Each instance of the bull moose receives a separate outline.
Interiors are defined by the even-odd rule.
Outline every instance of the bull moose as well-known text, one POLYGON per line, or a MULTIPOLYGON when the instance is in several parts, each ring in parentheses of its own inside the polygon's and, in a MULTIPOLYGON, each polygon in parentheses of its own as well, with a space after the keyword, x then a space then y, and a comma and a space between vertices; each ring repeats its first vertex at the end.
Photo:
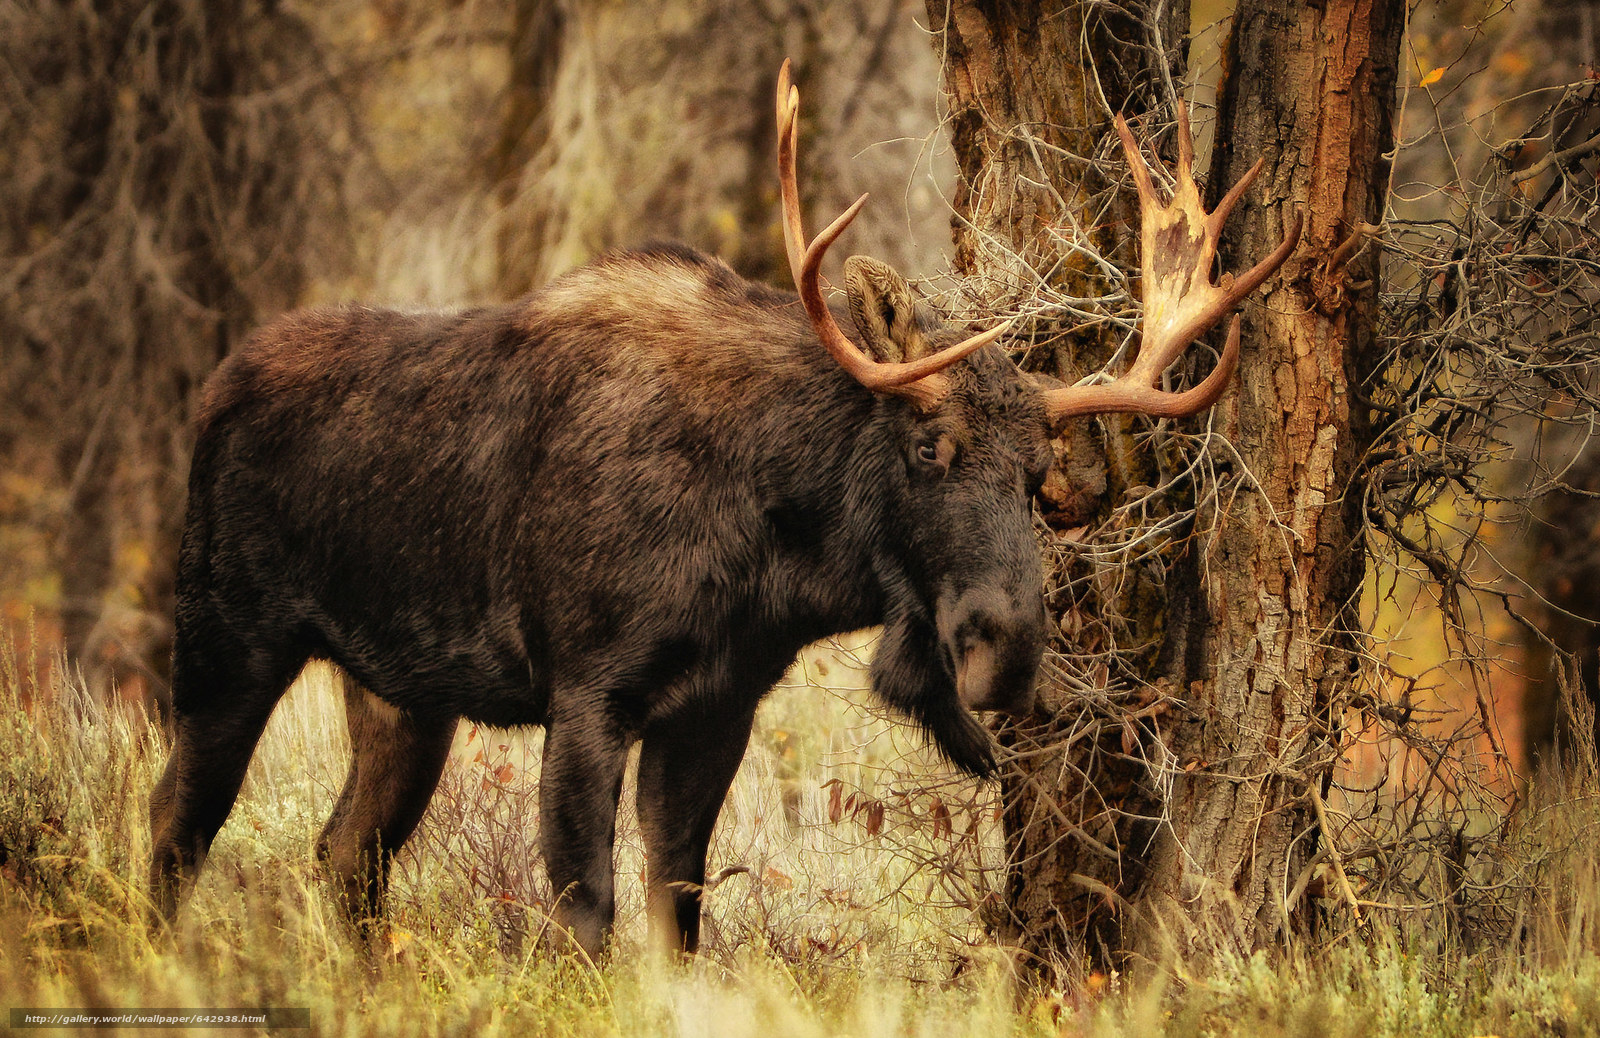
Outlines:
POLYGON ((1144 328, 1140 353, 1124 376, 1100 385, 1047 385, 1024 373, 994 344, 1004 325, 969 337, 935 317, 892 268, 860 256, 845 262, 843 280, 856 338, 844 332, 818 281, 824 253, 859 211, 865 196, 807 244, 795 177, 798 97, 786 63, 778 79, 779 171, 787 252, 798 295, 744 280, 721 262, 685 247, 661 246, 609 255, 514 303, 439 314, 347 307, 293 313, 262 330, 211 377, 200 405, 178 575, 170 759, 151 797, 152 891, 158 917, 171 920, 234 803, 253 750, 275 705, 310 658, 328 659, 344 673, 353 755, 346 782, 316 847, 357 920, 379 914, 391 859, 413 831, 439 779, 459 718, 494 726, 543 725, 547 732, 540 783, 541 837, 561 928, 588 954, 601 952, 614 918, 614 820, 629 745, 641 741, 637 780, 652 930, 667 947, 696 949, 708 842, 763 697, 805 644, 835 633, 882 625, 870 679, 877 697, 919 725, 953 766, 980 777, 995 768, 992 738, 970 711, 1028 709, 1047 634, 1040 557, 1030 521, 1031 500, 1052 462, 1051 439, 1068 417, 1114 412, 1190 416, 1214 403, 1231 377, 1240 350, 1237 315, 1214 372, 1186 393, 1156 388, 1165 367, 1282 264, 1300 230, 1241 278, 1214 283, 1211 270, 1221 227, 1260 163, 1207 215, 1192 178, 1188 126, 1181 122, 1176 197, 1163 207, 1125 122, 1117 123, 1141 201, 1144 328))

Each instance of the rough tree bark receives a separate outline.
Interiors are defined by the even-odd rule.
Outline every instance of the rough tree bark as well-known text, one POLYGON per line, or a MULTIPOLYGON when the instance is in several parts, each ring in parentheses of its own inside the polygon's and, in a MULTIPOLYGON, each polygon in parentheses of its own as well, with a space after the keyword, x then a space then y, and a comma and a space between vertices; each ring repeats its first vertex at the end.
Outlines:
MULTIPOLYGON (((1004 736, 1029 748, 1010 768, 1004 790, 1011 880, 1000 933, 1044 961, 1073 960, 1082 949, 1116 963, 1128 952, 1260 947, 1291 932, 1305 906, 1301 867, 1315 848, 1315 804, 1334 752, 1333 710, 1352 678, 1362 560, 1360 500, 1343 494, 1367 436, 1355 393, 1372 333, 1377 273, 1356 232, 1381 218, 1402 11, 1398 2, 1247 0, 1239 5, 1227 49, 1209 194, 1214 198, 1261 156, 1267 167, 1235 213, 1222 249, 1222 270, 1243 270, 1273 248, 1296 210, 1307 220, 1302 247, 1245 309, 1245 350, 1237 387, 1208 420, 1228 438, 1206 458, 1218 482, 1192 488, 1197 510, 1191 536, 1173 546, 1168 575, 1132 575, 1115 595, 1082 594, 1071 577, 1050 592, 1067 653, 1097 652, 1107 621, 1084 622, 1086 608, 1119 612, 1118 652, 1107 661, 1108 692, 1094 721, 1059 689, 1041 698, 1054 716, 1004 736), (1114 692, 1124 679, 1143 692, 1114 692)), ((1099 63, 1099 97, 1081 87, 1108 50, 1103 33, 1142 43, 1149 29, 1088 17, 1089 4, 1019 5, 928 0, 932 26, 942 32, 954 141, 964 180, 958 206, 958 267, 985 285, 993 264, 965 243, 993 236, 1048 271, 1050 223, 1070 214, 1089 227, 1112 212, 1121 226, 1134 227, 1128 208, 1062 213, 1037 204, 1040 180, 1076 204, 1101 198, 1082 164, 1044 163, 1016 141, 1070 128, 1063 152, 1091 156, 1110 116, 1100 99, 1134 114, 1149 107, 1152 60, 1114 77, 1099 63)), ((1114 502, 1149 461, 1128 461, 1130 442, 1117 423, 1100 422, 1107 449, 1103 492, 1080 464, 1067 470, 1078 489, 1114 502)), ((1056 329, 1032 336, 1053 346, 1045 369, 1069 378, 1105 360, 1106 346, 1056 329)), ((1181 37, 1169 20, 1161 36, 1170 43, 1181 37)), ((1126 249, 1101 248, 1126 265, 1126 249)))
POLYGON ((1365 563, 1361 497, 1351 479, 1370 439, 1370 415, 1359 399, 1372 365, 1379 278, 1376 253, 1361 248, 1365 233, 1383 217, 1404 6, 1397 0, 1341 0, 1315 5, 1284 0, 1242 0, 1226 46, 1226 74, 1220 89, 1211 195, 1237 180, 1261 156, 1267 165, 1223 244, 1223 269, 1241 269, 1280 239, 1292 211, 1305 218, 1303 242, 1257 306, 1247 307, 1238 390, 1222 400, 1212 421, 1233 447, 1212 453, 1226 486, 1200 510, 1196 548, 1187 554, 1171 588, 1197 605, 1182 633, 1181 672, 1189 703, 1168 738, 1177 766, 1168 807, 1174 824, 1161 830, 1151 857, 1145 901, 1151 918, 1180 924, 1167 932, 1185 942, 1247 950, 1284 938, 1302 921, 1318 803, 1337 753, 1335 720, 1361 665, 1358 602, 1365 563))

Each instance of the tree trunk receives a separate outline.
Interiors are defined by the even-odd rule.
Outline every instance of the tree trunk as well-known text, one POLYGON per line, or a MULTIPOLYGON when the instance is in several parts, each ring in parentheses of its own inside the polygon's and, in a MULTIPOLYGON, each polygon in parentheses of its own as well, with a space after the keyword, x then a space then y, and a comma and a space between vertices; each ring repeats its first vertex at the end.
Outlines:
MULTIPOLYGON (((1115 963, 1127 952, 1258 948, 1287 934, 1304 911, 1302 866, 1314 849, 1315 805, 1335 754, 1334 710, 1353 677, 1357 598, 1363 569, 1359 494, 1344 494, 1368 434, 1354 395, 1372 335, 1377 273, 1370 252, 1338 252, 1357 230, 1381 219, 1402 8, 1394 2, 1242 2, 1228 44, 1209 194, 1213 200, 1261 156, 1267 168, 1239 206, 1222 247, 1222 270, 1242 271, 1272 250, 1297 210, 1307 221, 1301 249, 1245 309, 1244 355, 1237 384, 1207 420, 1229 443, 1199 460, 1212 477, 1186 484, 1167 452, 1131 443, 1124 423, 1104 422, 1103 492, 1081 463, 1066 470, 1069 486, 1044 504, 1054 526, 1086 520, 1080 506, 1124 502, 1142 481, 1166 487, 1174 509, 1194 501, 1192 535, 1169 545, 1163 560, 1124 554, 1120 574, 1067 571, 1049 595, 1064 640, 1048 672, 1089 677, 1040 697, 1052 716, 1002 737, 1028 750, 1010 766, 1003 790, 1011 875, 1000 933, 1043 961, 1073 960, 1082 951, 1115 963), (1079 514, 1050 515, 1076 493, 1079 514)), ((1091 156, 1110 116, 1084 88, 1093 56, 1111 52, 1081 28, 1089 5, 980 5, 929 1, 935 29, 945 24, 946 81, 963 184, 956 206, 972 230, 956 236, 960 271, 989 284, 994 265, 967 244, 994 235, 1027 261, 999 274, 1053 269, 1054 221, 1134 226, 1127 203, 1107 209, 1091 165, 1037 162, 1041 149, 1016 146, 1042 125, 1074 129, 1062 151, 1091 156), (1061 213, 1039 204, 1042 183, 1079 210, 1061 213), (1035 86, 1054 109, 1031 99, 1035 86)), ((1053 372, 1068 378, 1105 361, 1108 344, 1069 334, 1067 321, 1048 336, 1053 372)), ((1100 67, 1097 87, 1108 103, 1137 114, 1163 69, 1147 59, 1118 79, 1100 67)), ((1101 20, 1098 31, 1122 34, 1122 58, 1151 33, 1101 20)), ((1129 253, 1094 242, 1101 252, 1128 266, 1129 253)), ((1170 22, 1161 36, 1170 46, 1180 38, 1170 22)))
MULTIPOLYGON (((1132 116, 1161 107, 1169 79, 1180 81, 1187 3, 1167 4, 1158 23, 1151 4, 1124 5, 1119 13, 1092 3, 999 4, 928 0, 930 24, 942 53, 951 131, 960 177, 955 196, 956 267, 984 311, 1024 313, 1022 365, 1070 382, 1103 366, 1125 338, 1118 326, 1087 324, 1084 318, 1040 300, 1092 300, 1121 292, 1086 250, 1132 267, 1137 259, 1127 228, 1138 226, 1137 200, 1121 166, 1095 160, 1111 129, 1111 106, 1132 116)), ((1046 591, 1058 632, 1048 672, 1093 653, 1101 692, 1088 702, 1047 678, 1041 689, 1041 710, 1031 722, 999 728, 1001 742, 1018 750, 1001 779, 1009 871, 1004 907, 989 922, 1001 937, 1041 963, 1075 959, 1081 946, 1108 952, 1122 946, 1120 900, 1139 886, 1139 858, 1149 838, 1142 770, 1126 746, 1123 716, 1144 693, 1110 694, 1106 685, 1129 686, 1155 662, 1165 617, 1158 573, 1051 550, 1046 591)), ((1113 506, 1133 487, 1162 482, 1158 460, 1135 446, 1133 424, 1114 416, 1068 429, 1040 503, 1051 532, 1110 528, 1113 506)))
POLYGON ((1232 446, 1212 456, 1224 486, 1203 504, 1197 521, 1205 550, 1188 553, 1171 587, 1200 605, 1180 635, 1188 706, 1168 738, 1175 764, 1168 808, 1172 820, 1152 850, 1145 900, 1150 920, 1174 923, 1165 934, 1195 945, 1246 951, 1284 938, 1304 920, 1305 869, 1316 845, 1316 808, 1338 754, 1336 723, 1359 669, 1359 598, 1365 563, 1362 497, 1351 478, 1371 436, 1368 412, 1357 401, 1372 366, 1379 275, 1375 251, 1360 248, 1365 228, 1382 220, 1394 134, 1393 111, 1404 6, 1396 0, 1343 0, 1315 6, 1291 0, 1243 0, 1227 44, 1210 193, 1213 200, 1261 157, 1266 168, 1238 212, 1222 251, 1223 269, 1243 269, 1271 249, 1297 211, 1306 222, 1302 244, 1258 304, 1247 306, 1238 391, 1223 398, 1211 420, 1232 446))

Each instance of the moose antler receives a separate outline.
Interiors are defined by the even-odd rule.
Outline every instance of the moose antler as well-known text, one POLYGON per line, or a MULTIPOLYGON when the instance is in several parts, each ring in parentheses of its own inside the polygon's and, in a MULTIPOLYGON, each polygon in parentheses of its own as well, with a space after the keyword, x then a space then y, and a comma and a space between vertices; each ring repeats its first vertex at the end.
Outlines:
POLYGON ((1216 402, 1231 377, 1239 356, 1240 318, 1235 314, 1225 348, 1213 372, 1199 385, 1178 394, 1154 388, 1164 369, 1193 341, 1220 320, 1279 267, 1297 245, 1303 224, 1298 215, 1288 234, 1275 251, 1239 278, 1224 274, 1220 285, 1211 282, 1211 269, 1222 228, 1240 198, 1264 165, 1260 159, 1233 187, 1210 214, 1205 213, 1192 173, 1193 151, 1186 110, 1178 106, 1179 146, 1177 181, 1171 203, 1160 204, 1148 170, 1124 118, 1119 113, 1115 122, 1137 186, 1141 212, 1141 252, 1144 313, 1141 348, 1128 371, 1112 383, 1051 389, 1044 394, 1053 426, 1078 415, 1118 412, 1180 417, 1196 413, 1216 402))
POLYGON ((855 218, 869 196, 863 195, 807 244, 803 230, 796 169, 799 94, 791 81, 790 62, 785 60, 779 74, 777 92, 778 160, 785 242, 792 275, 808 317, 823 345, 844 370, 870 391, 908 397, 922 407, 931 409, 948 391, 948 383, 939 373, 1003 334, 1011 324, 1006 322, 934 354, 916 360, 898 363, 880 362, 869 357, 842 332, 823 297, 819 281, 821 261, 827 249, 855 218))

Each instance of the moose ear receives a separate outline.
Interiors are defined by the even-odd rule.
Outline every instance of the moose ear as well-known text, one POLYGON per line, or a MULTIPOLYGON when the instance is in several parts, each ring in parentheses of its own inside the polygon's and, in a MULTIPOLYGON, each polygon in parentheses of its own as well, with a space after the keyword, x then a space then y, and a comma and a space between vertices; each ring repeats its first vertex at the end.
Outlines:
POLYGON ((929 352, 920 330, 917 315, 918 298, 902 276, 886 263, 864 256, 852 256, 844 263, 844 281, 850 311, 864 348, 879 361, 891 363, 916 361, 929 352))

